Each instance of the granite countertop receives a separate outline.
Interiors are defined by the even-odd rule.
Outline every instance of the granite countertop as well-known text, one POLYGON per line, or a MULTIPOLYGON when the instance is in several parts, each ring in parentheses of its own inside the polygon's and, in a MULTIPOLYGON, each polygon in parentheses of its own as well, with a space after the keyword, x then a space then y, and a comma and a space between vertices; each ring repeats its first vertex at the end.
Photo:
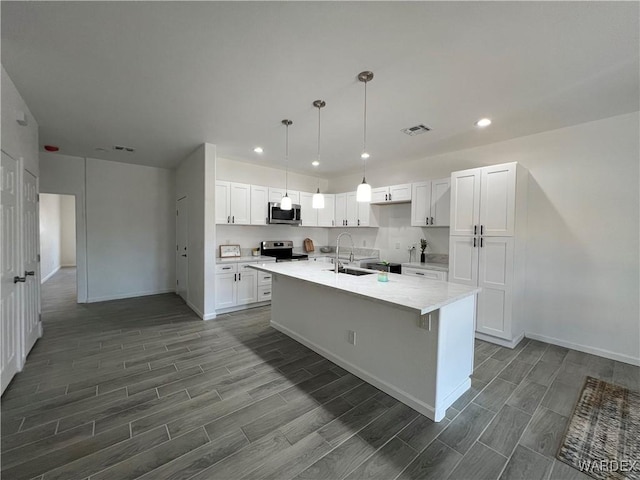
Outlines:
POLYGON ((220 264, 224 263, 228 263, 251 262, 251 261, 260 262, 275 261, 275 257, 265 256, 255 256, 249 255, 251 256, 231 257, 227 258, 223 258, 217 257, 215 262, 220 264))
POLYGON ((403 263, 401 264, 403 268, 405 267, 412 268, 428 270, 432 270, 448 272, 449 271, 448 264, 444 263, 434 262, 427 262, 423 263, 417 262, 413 262, 409 263, 403 263))
POLYGON ((315 262, 286 262, 288 263, 259 264, 250 266, 250 268, 313 283, 372 300, 386 303, 414 311, 422 315, 438 309, 480 291, 480 288, 411 276, 389 273, 389 282, 377 282, 377 274, 358 276, 354 276, 346 274, 337 274, 327 268, 327 264, 319 264, 315 262))

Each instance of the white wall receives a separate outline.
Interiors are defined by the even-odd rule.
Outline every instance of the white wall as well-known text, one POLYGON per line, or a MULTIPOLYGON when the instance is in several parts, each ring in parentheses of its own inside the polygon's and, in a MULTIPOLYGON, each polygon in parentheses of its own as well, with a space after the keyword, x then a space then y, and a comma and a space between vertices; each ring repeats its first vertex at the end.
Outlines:
POLYGON ((16 160, 23 159, 23 167, 37 177, 39 176, 38 133, 38 124, 12 81, 2 65, 0 81, 1 97, 2 150, 16 160), (24 126, 19 125, 16 120, 19 113, 26 113, 28 125, 24 126))
MULTIPOLYGON (((526 326, 528 336, 630 362, 640 363, 639 252, 639 116, 637 112, 493 144, 405 163, 395 163, 384 168, 367 170, 367 178, 373 187, 447 176, 450 172, 467 168, 517 161, 530 171, 528 202, 529 234, 527 255, 526 326)), ((330 180, 330 191, 351 190, 361 180, 359 173, 330 180)))
POLYGON ((170 170, 91 159, 43 153, 41 157, 41 191, 51 193, 76 194, 76 222, 78 293, 79 301, 96 301, 165 292, 174 290, 175 278, 174 252, 175 248, 174 173, 170 170))
POLYGON ((59 270, 61 265, 61 201, 60 196, 51 194, 41 194, 39 207, 40 227, 40 244, 41 260, 40 264, 41 274, 41 283, 43 283, 59 270))
MULTIPOLYGON (((285 188, 285 170, 269 167, 235 161, 222 158, 216 158, 216 179, 219 180, 251 184, 279 188, 285 188)), ((319 186, 322 193, 327 192, 328 184, 328 179, 295 173, 290 171, 288 175, 288 188, 293 191, 301 191, 314 193, 319 186)))
POLYGON ((201 318, 206 319, 215 317, 215 238, 216 234, 215 225, 215 146, 210 144, 203 144, 180 163, 176 173, 176 190, 175 201, 187 196, 188 220, 188 286, 187 303, 201 318))
POLYGON ((40 192, 74 195, 75 199, 76 239, 76 249, 77 255, 76 259, 77 301, 83 303, 88 302, 87 252, 87 235, 85 205, 85 158, 41 152, 40 157, 40 192))
POLYGON ((86 189, 87 193, 87 231, 89 290, 89 301, 96 301, 146 295, 174 291, 175 281, 175 183, 173 171, 169 170, 93 159, 87 159, 86 189))
POLYGON ((76 213, 75 197, 70 195, 60 195, 61 238, 60 239, 61 248, 60 255, 60 262, 62 267, 76 267, 76 221, 75 217, 76 213))

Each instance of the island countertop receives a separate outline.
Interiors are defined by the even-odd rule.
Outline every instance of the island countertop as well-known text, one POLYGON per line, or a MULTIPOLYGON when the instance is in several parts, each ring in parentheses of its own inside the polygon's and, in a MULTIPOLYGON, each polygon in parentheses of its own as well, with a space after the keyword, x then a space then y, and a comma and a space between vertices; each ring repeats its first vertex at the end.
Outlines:
POLYGON ((350 294, 398 306, 423 315, 468 296, 479 292, 480 288, 446 282, 390 273, 388 282, 378 282, 376 273, 369 275, 355 276, 342 273, 336 274, 328 264, 321 264, 306 262, 283 262, 277 263, 249 265, 249 267, 262 271, 285 276, 335 289, 350 294))

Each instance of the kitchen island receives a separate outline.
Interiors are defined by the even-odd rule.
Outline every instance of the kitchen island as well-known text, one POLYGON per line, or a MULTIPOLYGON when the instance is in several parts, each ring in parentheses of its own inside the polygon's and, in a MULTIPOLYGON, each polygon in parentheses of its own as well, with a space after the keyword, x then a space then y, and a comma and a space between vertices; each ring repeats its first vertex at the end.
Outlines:
POLYGON ((377 273, 359 276, 333 272, 328 265, 306 262, 250 265, 256 269, 273 274, 271 325, 301 343, 359 377, 435 421, 439 421, 444 417, 446 409, 469 388, 473 364, 475 301, 479 288, 394 274, 388 274, 389 282, 379 282, 377 273))

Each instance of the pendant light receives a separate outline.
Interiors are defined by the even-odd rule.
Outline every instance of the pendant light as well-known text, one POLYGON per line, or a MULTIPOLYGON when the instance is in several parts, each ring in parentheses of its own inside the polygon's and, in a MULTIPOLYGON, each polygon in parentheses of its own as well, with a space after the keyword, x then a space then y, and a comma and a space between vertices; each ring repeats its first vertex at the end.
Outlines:
MULTIPOLYGON (((322 100, 317 100, 313 102, 313 106, 318 108, 318 139, 317 158, 315 163, 314 161, 314 166, 318 166, 320 163, 320 149, 321 115, 320 113, 322 108, 326 106, 326 102, 322 100)), ((317 209, 324 209, 324 196, 320 192, 319 188, 320 184, 320 179, 318 176, 318 186, 317 191, 312 197, 312 208, 317 209)))
POLYGON ((366 183, 366 161, 370 156, 366 149, 367 117, 367 83, 372 80, 374 75, 371 71, 363 71, 358 76, 358 80, 364 83, 364 118, 363 141, 363 150, 361 156, 363 163, 363 179, 361 184, 357 186, 356 198, 357 202, 371 202, 371 186, 366 183))
POLYGON ((288 170, 289 148, 289 143, 288 130, 289 126, 293 123, 291 120, 285 119, 281 121, 286 127, 286 138, 285 161, 285 194, 282 198, 280 204, 280 210, 292 210, 292 201, 290 197, 288 197, 288 170))

